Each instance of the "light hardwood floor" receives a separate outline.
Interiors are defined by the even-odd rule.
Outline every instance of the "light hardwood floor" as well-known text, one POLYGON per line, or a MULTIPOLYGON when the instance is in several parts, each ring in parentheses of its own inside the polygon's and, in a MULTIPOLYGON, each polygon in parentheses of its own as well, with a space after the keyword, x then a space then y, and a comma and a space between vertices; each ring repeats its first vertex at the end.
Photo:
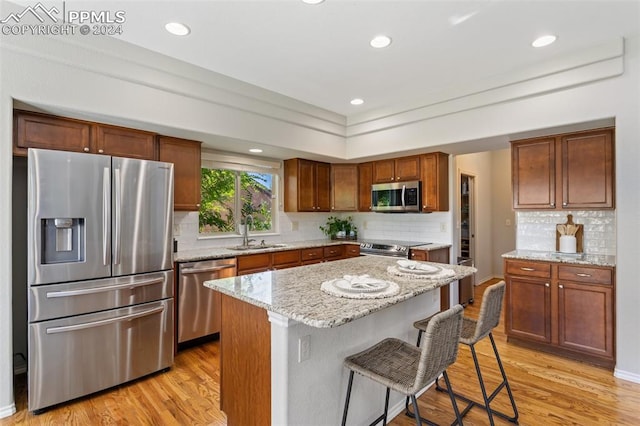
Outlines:
MULTIPOLYGON (((219 398, 218 341, 179 351, 173 368, 167 372, 53 408, 38 416, 27 412, 25 377, 21 377, 16 384, 16 403, 18 412, 14 416, 0 420, 0 426, 11 425, 226 425, 225 417, 219 410, 219 398)), ((522 348, 507 343, 502 324, 493 332, 520 412, 520 425, 640 425, 640 385, 614 378, 612 372, 601 368, 522 348)), ((448 370, 455 391, 481 399, 473 364, 468 348, 462 344, 457 362, 448 370)), ((447 395, 431 389, 422 395, 419 401, 421 411, 424 416, 440 424, 449 424, 453 419, 453 412, 447 395)), ((475 345, 488 386, 497 385, 499 376, 489 341, 475 345)), ((464 420, 465 425, 487 425, 486 413, 475 407, 464 420)), ((492 281, 476 287, 476 302, 465 309, 465 315, 475 317, 479 310, 482 292, 492 281)), ((389 424, 397 426, 414 425, 414 421, 401 414, 389 424)), ((509 406, 506 395, 496 397, 495 407, 506 412, 509 406)), ((497 418, 496 425, 508 425, 506 421, 497 418)))

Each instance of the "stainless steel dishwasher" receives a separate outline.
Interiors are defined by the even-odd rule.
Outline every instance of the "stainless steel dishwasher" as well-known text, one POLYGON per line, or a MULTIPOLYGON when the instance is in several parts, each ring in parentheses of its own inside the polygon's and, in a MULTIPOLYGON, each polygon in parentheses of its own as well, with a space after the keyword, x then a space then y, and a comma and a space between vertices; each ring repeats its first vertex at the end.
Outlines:
POLYGON ((178 343, 181 343, 220 332, 220 294, 204 286, 205 281, 221 278, 236 276, 236 258, 230 258, 184 263, 179 263, 178 296, 178 343))

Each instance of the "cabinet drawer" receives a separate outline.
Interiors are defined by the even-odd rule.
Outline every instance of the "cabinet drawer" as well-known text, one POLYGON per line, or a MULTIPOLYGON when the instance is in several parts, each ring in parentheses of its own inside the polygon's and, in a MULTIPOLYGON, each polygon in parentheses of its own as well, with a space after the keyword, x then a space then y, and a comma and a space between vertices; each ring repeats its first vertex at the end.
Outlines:
POLYGON ((578 266, 565 266, 563 265, 558 267, 558 276, 559 280, 567 280, 587 283, 611 285, 613 281, 613 270, 605 268, 604 269, 578 266))
POLYGON ((344 252, 343 250, 344 246, 340 245, 335 245, 337 246, 332 246, 324 247, 323 250, 323 255, 325 259, 329 259, 338 257, 342 257, 344 252))
POLYGON ((237 268, 239 273, 245 270, 264 269, 268 269, 271 265, 271 253, 262 253, 260 254, 246 255, 237 257, 237 268))
POLYGON ((551 265, 548 263, 543 263, 526 261, 510 260, 506 262, 506 273, 512 275, 522 275, 536 277, 547 278, 551 278, 551 265))
POLYGON ((319 247, 315 248, 301 249, 301 258, 303 262, 311 260, 317 260, 315 259, 321 260, 323 256, 323 249, 322 247, 319 247))
POLYGON ((351 244, 345 246, 345 256, 350 257, 356 257, 360 256, 360 246, 351 244))
POLYGON ((272 263, 273 267, 280 267, 286 265, 287 267, 291 266, 295 266, 295 265, 300 263, 300 250, 286 250, 288 251, 274 252, 273 255, 273 261, 272 263))

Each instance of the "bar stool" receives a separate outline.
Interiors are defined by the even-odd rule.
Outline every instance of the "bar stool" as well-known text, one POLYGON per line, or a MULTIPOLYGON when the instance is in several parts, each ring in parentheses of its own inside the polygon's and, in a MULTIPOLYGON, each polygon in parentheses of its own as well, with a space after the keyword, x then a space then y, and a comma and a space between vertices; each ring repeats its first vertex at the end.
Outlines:
MULTIPOLYGON (((484 404, 472 400, 467 397, 453 392, 455 396, 468 404, 462 412, 462 418, 475 406, 485 409, 488 415, 490 424, 494 425, 493 415, 497 415, 513 423, 518 423, 518 413, 515 401, 491 331, 498 325, 500 318, 506 285, 504 280, 488 287, 484 292, 478 320, 463 317, 463 326, 459 342, 469 346, 470 348, 483 397, 484 404), (487 392, 474 346, 478 342, 488 336, 490 339, 493 349, 503 380, 489 396, 487 392), (506 388, 514 414, 512 417, 491 408, 490 404, 503 388, 506 388)), ((414 327, 419 329, 417 344, 419 347, 423 331, 424 333, 433 317, 414 322, 414 327)), ((436 379, 436 389, 451 392, 448 381, 446 389, 442 388, 436 379)), ((408 411, 406 415, 413 416, 408 411)))
POLYGON ((463 309, 461 305, 456 305, 448 310, 435 314, 425 329, 425 343, 421 349, 399 339, 388 338, 365 350, 346 358, 344 364, 350 371, 345 404, 342 421, 342 426, 346 424, 354 372, 371 379, 386 386, 386 394, 384 412, 370 425, 374 425, 382 421, 386 426, 390 391, 391 389, 411 398, 417 414, 415 423, 419 426, 423 423, 417 406, 416 393, 434 381, 439 375, 443 374, 456 417, 456 423, 462 424, 462 419, 445 369, 454 362, 457 356, 459 339, 462 327, 463 309))

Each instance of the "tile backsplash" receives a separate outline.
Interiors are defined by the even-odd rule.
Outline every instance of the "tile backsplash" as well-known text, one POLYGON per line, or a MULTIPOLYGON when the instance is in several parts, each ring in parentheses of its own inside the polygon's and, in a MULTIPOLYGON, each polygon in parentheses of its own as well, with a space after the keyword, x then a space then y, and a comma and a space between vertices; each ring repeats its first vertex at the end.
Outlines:
POLYGON ((583 249, 586 254, 616 255, 616 212, 612 210, 600 210, 598 211, 528 211, 516 212, 516 245, 517 249, 552 251, 556 251, 556 225, 567 222, 567 214, 572 214, 574 223, 583 225, 583 249))

